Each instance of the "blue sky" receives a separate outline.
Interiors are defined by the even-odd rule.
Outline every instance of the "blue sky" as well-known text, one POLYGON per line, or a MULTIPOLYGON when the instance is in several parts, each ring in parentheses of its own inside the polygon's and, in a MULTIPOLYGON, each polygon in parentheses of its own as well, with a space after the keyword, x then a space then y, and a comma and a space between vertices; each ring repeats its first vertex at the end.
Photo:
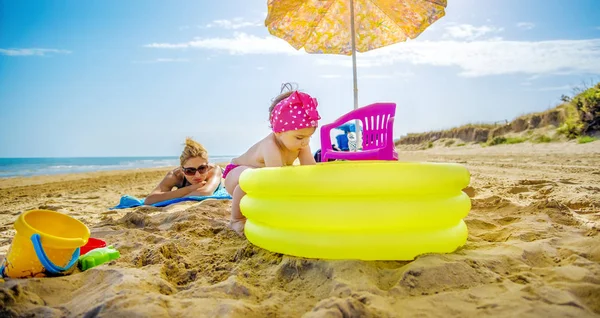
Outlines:
MULTIPOLYGON (((292 81, 317 98, 323 123, 329 122, 353 108, 351 59, 347 56, 307 54, 270 35, 264 25, 267 9, 266 0, 210 1, 62 1, 0 0, 0 157, 110 156, 179 155, 185 136, 193 136, 215 155, 239 154, 268 133, 268 106, 283 82, 292 81)), ((358 55, 359 105, 380 101, 397 102, 395 138, 407 133, 447 128, 471 122, 490 122, 513 118, 521 114, 548 109, 556 104, 561 94, 568 94, 581 83, 600 79, 600 4, 595 0, 448 0, 446 15, 414 40, 358 55)), ((316 134, 311 144, 315 152, 319 140, 316 134)))

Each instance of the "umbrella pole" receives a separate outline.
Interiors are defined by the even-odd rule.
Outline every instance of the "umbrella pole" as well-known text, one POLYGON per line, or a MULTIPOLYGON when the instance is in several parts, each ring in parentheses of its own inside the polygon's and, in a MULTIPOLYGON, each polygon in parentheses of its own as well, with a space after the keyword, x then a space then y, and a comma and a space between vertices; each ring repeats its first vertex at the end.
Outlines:
MULTIPOLYGON (((355 27, 354 0, 350 0, 351 26, 351 33, 352 55, 353 74, 354 100, 354 110, 358 109, 358 95, 357 76, 356 53, 356 42, 355 27)), ((356 134, 356 152, 362 145, 362 131, 360 125, 360 120, 355 120, 356 134)))

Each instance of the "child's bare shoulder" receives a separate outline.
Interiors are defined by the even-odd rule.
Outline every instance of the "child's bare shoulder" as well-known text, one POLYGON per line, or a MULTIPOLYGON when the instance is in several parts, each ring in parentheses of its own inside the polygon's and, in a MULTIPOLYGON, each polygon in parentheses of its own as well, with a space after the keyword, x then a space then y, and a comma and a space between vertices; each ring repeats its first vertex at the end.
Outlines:
POLYGON ((272 150, 277 147, 277 145, 274 136, 271 134, 264 138, 256 144, 260 152, 267 150, 268 151, 272 150))

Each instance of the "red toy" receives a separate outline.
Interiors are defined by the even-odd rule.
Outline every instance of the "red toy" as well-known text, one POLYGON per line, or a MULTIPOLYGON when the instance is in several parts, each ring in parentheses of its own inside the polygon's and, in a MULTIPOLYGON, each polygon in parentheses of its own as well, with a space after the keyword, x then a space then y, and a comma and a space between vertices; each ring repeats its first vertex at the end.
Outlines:
POLYGON ((81 247, 80 248, 80 255, 84 255, 85 254, 91 250, 98 248, 101 248, 106 247, 106 242, 100 239, 93 238, 89 237, 87 244, 81 247))

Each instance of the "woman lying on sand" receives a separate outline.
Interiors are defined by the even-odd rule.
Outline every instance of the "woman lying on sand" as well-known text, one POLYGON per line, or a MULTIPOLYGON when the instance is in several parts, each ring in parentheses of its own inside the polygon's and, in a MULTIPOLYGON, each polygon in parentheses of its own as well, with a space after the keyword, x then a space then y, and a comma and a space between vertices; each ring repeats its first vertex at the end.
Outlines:
POLYGON ((213 194, 221 185, 222 175, 222 169, 217 165, 208 163, 208 152, 202 145, 190 138, 187 138, 185 147, 180 157, 181 166, 176 168, 168 173, 155 189, 151 192, 145 200, 145 204, 151 204, 171 199, 189 196, 205 196, 213 194), (173 190, 174 186, 178 189, 173 190))

